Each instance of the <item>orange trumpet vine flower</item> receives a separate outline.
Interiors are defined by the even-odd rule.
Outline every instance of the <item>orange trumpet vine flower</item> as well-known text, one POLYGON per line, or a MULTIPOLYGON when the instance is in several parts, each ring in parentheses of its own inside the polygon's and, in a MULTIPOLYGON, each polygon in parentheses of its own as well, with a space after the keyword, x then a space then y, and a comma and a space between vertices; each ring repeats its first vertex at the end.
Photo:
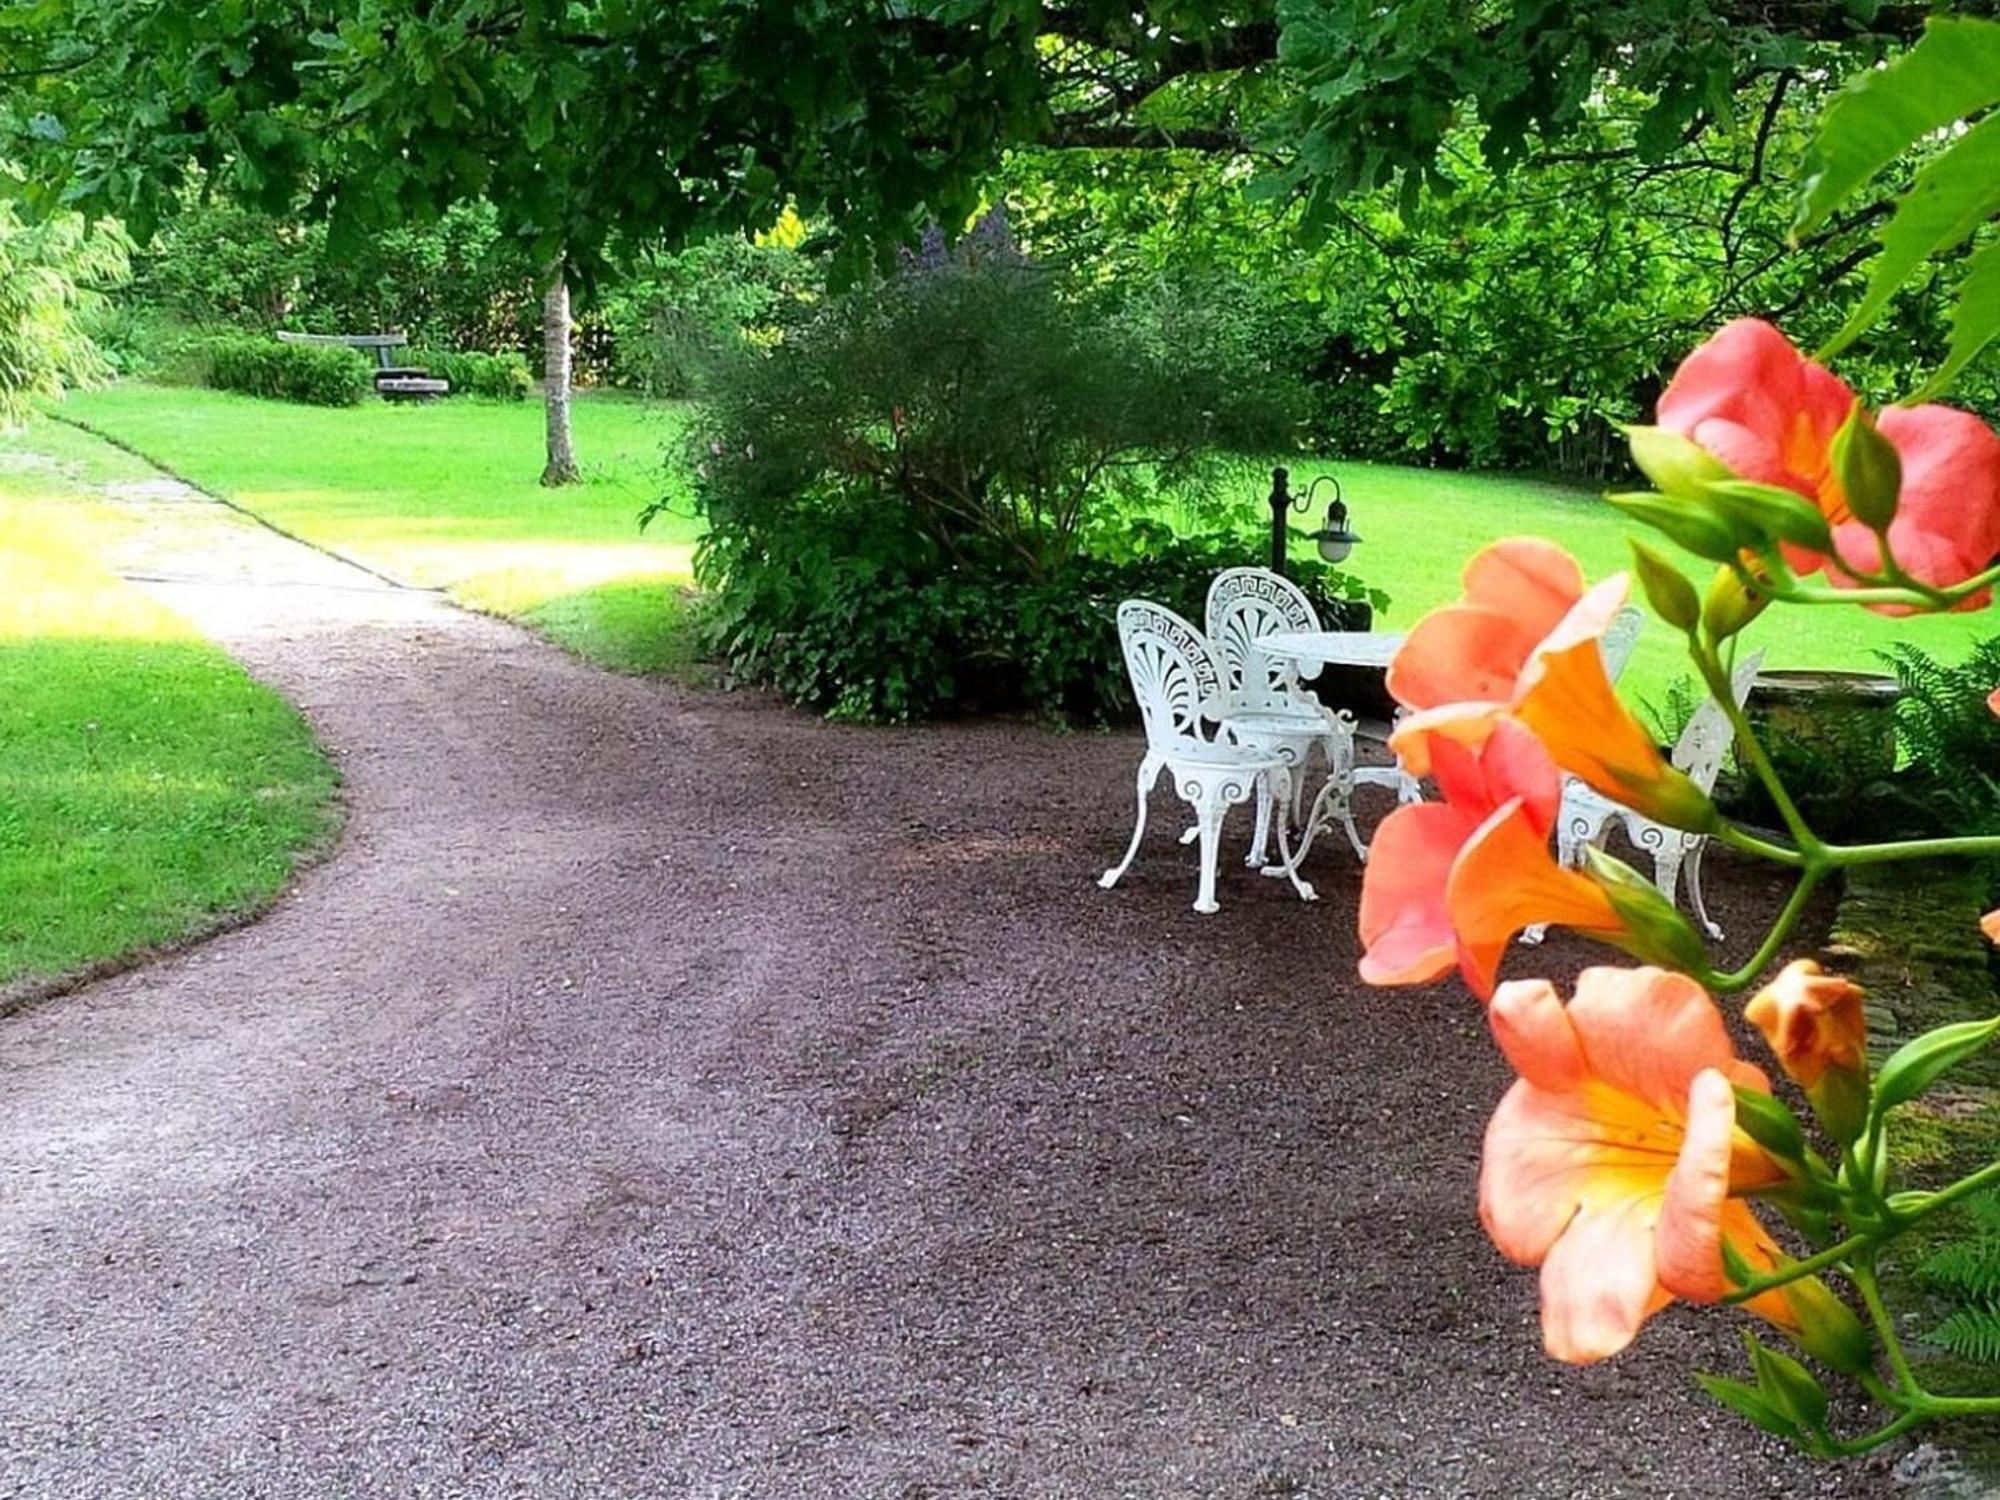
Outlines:
POLYGON ((1389 691, 1409 712, 1390 742, 1411 775, 1430 772, 1433 747, 1448 741, 1479 747, 1503 717, 1514 716, 1536 734, 1558 765, 1608 796, 1673 826, 1699 831, 1712 825, 1715 813, 1706 795, 1664 761, 1651 737, 1618 699, 1606 672, 1599 641, 1625 604, 1627 580, 1619 574, 1586 591, 1578 565, 1562 549, 1536 538, 1514 538, 1490 545, 1472 558, 1463 575, 1464 597, 1420 619, 1398 651, 1386 675, 1389 691))
MULTIPOLYGON (((1825 571, 1837 586, 1852 586, 1847 570, 1875 571, 1882 564, 1876 532, 1855 518, 1832 459, 1832 441, 1856 404, 1854 392, 1831 372, 1798 352, 1778 329, 1758 319, 1741 319, 1727 324, 1687 357, 1658 401, 1658 426, 1688 438, 1741 478, 1790 489, 1815 504, 1832 526, 1835 558, 1788 545, 1788 560, 1802 572, 1825 571)), ((1984 571, 2000 551, 2000 435, 1969 413, 1939 404, 1885 408, 1876 427, 1901 464, 1896 509, 1886 535, 1896 560, 1912 576, 1935 587, 1950 587, 1984 571)), ((1961 609, 1983 608, 1991 594, 1983 591, 1961 602, 1961 609)), ((1908 612, 1898 605, 1881 605, 1881 613, 1908 612)))
MULTIPOLYGON (((1718 1008, 1694 980, 1658 968, 1585 970, 1567 1006, 1546 980, 1518 981, 1502 986, 1488 1010, 1496 1040, 1521 1076, 1498 1106, 1486 1134, 1480 1185, 1480 1217, 1495 1245, 1518 1264, 1541 1267, 1542 1321, 1547 1352, 1569 1363, 1592 1363, 1626 1348, 1648 1318, 1677 1298, 1714 1303, 1730 1293, 1722 1244, 1759 1272, 1777 1267, 1781 1253, 1740 1194, 1787 1181, 1785 1167, 1735 1125, 1735 1086, 1768 1092, 1766 1075, 1735 1055, 1718 1008)), ((1865 1355, 1866 1338, 1855 1319, 1821 1284, 1806 1278, 1752 1299, 1744 1305, 1848 1368, 1865 1355)))
POLYGON ((1745 1018, 1760 1031, 1787 1075, 1803 1089, 1833 1136, 1844 1144, 1858 1137, 1868 1109, 1864 991, 1847 978, 1827 974, 1817 962, 1803 958, 1790 964, 1746 1006, 1745 1018))
POLYGON ((1532 734, 1511 720, 1500 720, 1476 752, 1450 739, 1437 743, 1430 761, 1444 800, 1400 807, 1381 822, 1365 870, 1357 923, 1365 950, 1359 970, 1365 982, 1380 985, 1426 984, 1459 966, 1469 986, 1483 998, 1492 994, 1500 961, 1515 934, 1534 923, 1558 923, 1613 941, 1629 937, 1629 924, 1603 886, 1588 875, 1559 867, 1549 850, 1549 839, 1560 798, 1560 775, 1532 734))

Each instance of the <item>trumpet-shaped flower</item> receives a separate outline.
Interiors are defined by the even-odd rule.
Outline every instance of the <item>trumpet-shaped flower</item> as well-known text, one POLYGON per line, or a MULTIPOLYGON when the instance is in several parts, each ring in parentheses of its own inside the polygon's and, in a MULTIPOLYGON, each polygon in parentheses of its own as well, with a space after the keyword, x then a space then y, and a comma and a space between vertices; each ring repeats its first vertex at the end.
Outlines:
MULTIPOLYGON (((1835 558, 1788 546, 1787 557, 1802 572, 1826 570, 1836 586, 1853 583, 1849 570, 1876 571, 1882 562, 1877 534, 1853 516, 1833 460, 1832 441, 1856 403, 1852 390, 1825 368, 1804 357, 1770 323, 1744 318, 1722 328, 1683 362, 1658 403, 1658 425, 1690 439, 1740 477, 1789 489, 1813 502, 1832 526, 1835 558)), ((1893 557, 1908 574, 1936 588, 1959 584, 1987 568, 2000 550, 2000 436, 1967 412, 1936 404, 1885 409, 1876 426, 1900 460, 1901 480, 1895 515, 1886 532, 1893 557)), ((1980 608, 1990 597, 1985 592, 1963 601, 1962 608, 1980 608)))
POLYGON ((1745 1016, 1762 1034, 1788 1076, 1809 1090, 1830 1070, 1860 1070, 1865 1064, 1866 1024, 1862 989, 1847 978, 1827 974, 1817 961, 1801 958, 1788 966, 1746 1006, 1745 1016))
POLYGON ((1981 925, 1982 932, 1990 942, 2000 945, 2000 908, 1988 913, 1982 918, 1981 925))
POLYGON ((1558 547, 1538 539, 1516 538, 1495 543, 1474 556, 1464 572, 1462 600, 1429 613, 1413 628, 1389 667, 1386 685, 1409 712, 1390 742, 1411 775, 1429 774, 1434 746, 1453 741, 1476 749, 1508 715, 1517 718, 1540 739, 1558 765, 1603 793, 1673 826, 1699 830, 1711 825, 1714 811, 1701 791, 1664 761, 1651 737, 1617 698, 1606 671, 1600 641, 1626 602, 1627 580, 1619 574, 1587 590, 1577 563, 1558 547))
POLYGON ((1435 745, 1430 762, 1444 799, 1399 808, 1382 821, 1365 870, 1358 922, 1365 951, 1359 971, 1369 984, 1390 985, 1428 983, 1459 967, 1476 993, 1489 997, 1512 936, 1531 924, 1558 923, 1613 940, 1625 936, 1628 925, 1599 881, 1559 866, 1549 851, 1549 838, 1560 799, 1560 773, 1535 738, 1520 725, 1503 719, 1476 751, 1447 739, 1435 745))
POLYGON ((1786 966, 1775 980, 1756 995, 1745 1009, 1745 1018, 1760 1031, 1787 1075, 1803 1089, 1831 1134, 1843 1144, 1857 1138, 1868 1107, 1864 991, 1847 978, 1827 974, 1817 962, 1803 958, 1786 966))
MULTIPOLYGON (((1720 1011, 1692 979, 1658 969, 1586 969, 1568 1006, 1545 980, 1518 981, 1502 986, 1488 1010, 1494 1035, 1520 1077, 1503 1099, 1486 1133, 1479 1194, 1481 1219, 1498 1249, 1519 1264, 1541 1267, 1542 1321, 1547 1351, 1568 1363, 1590 1363, 1623 1350, 1648 1318, 1675 1298, 1714 1303, 1730 1293, 1723 1244, 1758 1272, 1777 1266, 1779 1250, 1740 1194, 1786 1181, 1786 1171, 1735 1124, 1735 1087, 1768 1092, 1766 1075, 1734 1054, 1720 1011)), ((1794 1334, 1834 1347, 1851 1345, 1859 1327, 1824 1287, 1807 1279, 1756 1296, 1746 1306, 1794 1334)))

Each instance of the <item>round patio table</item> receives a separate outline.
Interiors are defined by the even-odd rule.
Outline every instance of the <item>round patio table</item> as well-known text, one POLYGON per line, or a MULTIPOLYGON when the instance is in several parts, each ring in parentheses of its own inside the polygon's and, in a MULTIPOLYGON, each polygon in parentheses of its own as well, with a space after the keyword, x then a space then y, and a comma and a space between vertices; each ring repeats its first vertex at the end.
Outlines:
POLYGON ((1255 647, 1270 656, 1296 663, 1309 673, 1330 665, 1386 669, 1404 639, 1403 634, 1366 631, 1320 631, 1316 632, 1278 632, 1257 637, 1255 647))
MULTIPOLYGON (((1405 637, 1400 633, 1359 631, 1273 632, 1255 639, 1254 648, 1272 658, 1293 663, 1307 676, 1331 665, 1386 670, 1405 637)), ((1318 835, 1338 822, 1346 827, 1359 857, 1366 859, 1366 851, 1354 829, 1348 806, 1354 784, 1380 785, 1395 791, 1400 801, 1415 800, 1415 785, 1399 767, 1350 767, 1330 777, 1314 800, 1301 837, 1294 846, 1291 864, 1269 867, 1265 872, 1272 875, 1295 874, 1318 835)))

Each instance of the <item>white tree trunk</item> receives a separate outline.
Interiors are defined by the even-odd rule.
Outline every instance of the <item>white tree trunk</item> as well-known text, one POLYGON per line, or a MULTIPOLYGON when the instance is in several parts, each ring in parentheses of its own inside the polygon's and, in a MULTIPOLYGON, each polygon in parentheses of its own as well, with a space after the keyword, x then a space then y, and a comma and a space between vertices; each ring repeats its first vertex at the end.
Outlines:
POLYGON ((545 487, 574 483, 581 478, 574 452, 571 428, 571 335, 570 292, 560 263, 556 264, 543 305, 544 383, 546 418, 546 465, 540 480, 545 487))

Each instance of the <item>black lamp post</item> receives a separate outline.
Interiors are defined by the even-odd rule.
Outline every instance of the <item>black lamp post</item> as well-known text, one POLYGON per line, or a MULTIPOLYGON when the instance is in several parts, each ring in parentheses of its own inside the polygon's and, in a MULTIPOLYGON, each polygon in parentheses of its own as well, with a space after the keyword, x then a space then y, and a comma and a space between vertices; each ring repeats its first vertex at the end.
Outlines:
POLYGON ((1323 474, 1313 479, 1302 494, 1293 496, 1289 489, 1289 472, 1284 466, 1273 469, 1273 486, 1269 501, 1272 513, 1271 566, 1273 571, 1284 573, 1289 529, 1288 515, 1293 509, 1303 515, 1309 511, 1313 496, 1322 484, 1332 485, 1332 493, 1323 527, 1310 535, 1324 561, 1334 565, 1345 561, 1361 538, 1348 528, 1348 513, 1337 478, 1331 474, 1323 474))

